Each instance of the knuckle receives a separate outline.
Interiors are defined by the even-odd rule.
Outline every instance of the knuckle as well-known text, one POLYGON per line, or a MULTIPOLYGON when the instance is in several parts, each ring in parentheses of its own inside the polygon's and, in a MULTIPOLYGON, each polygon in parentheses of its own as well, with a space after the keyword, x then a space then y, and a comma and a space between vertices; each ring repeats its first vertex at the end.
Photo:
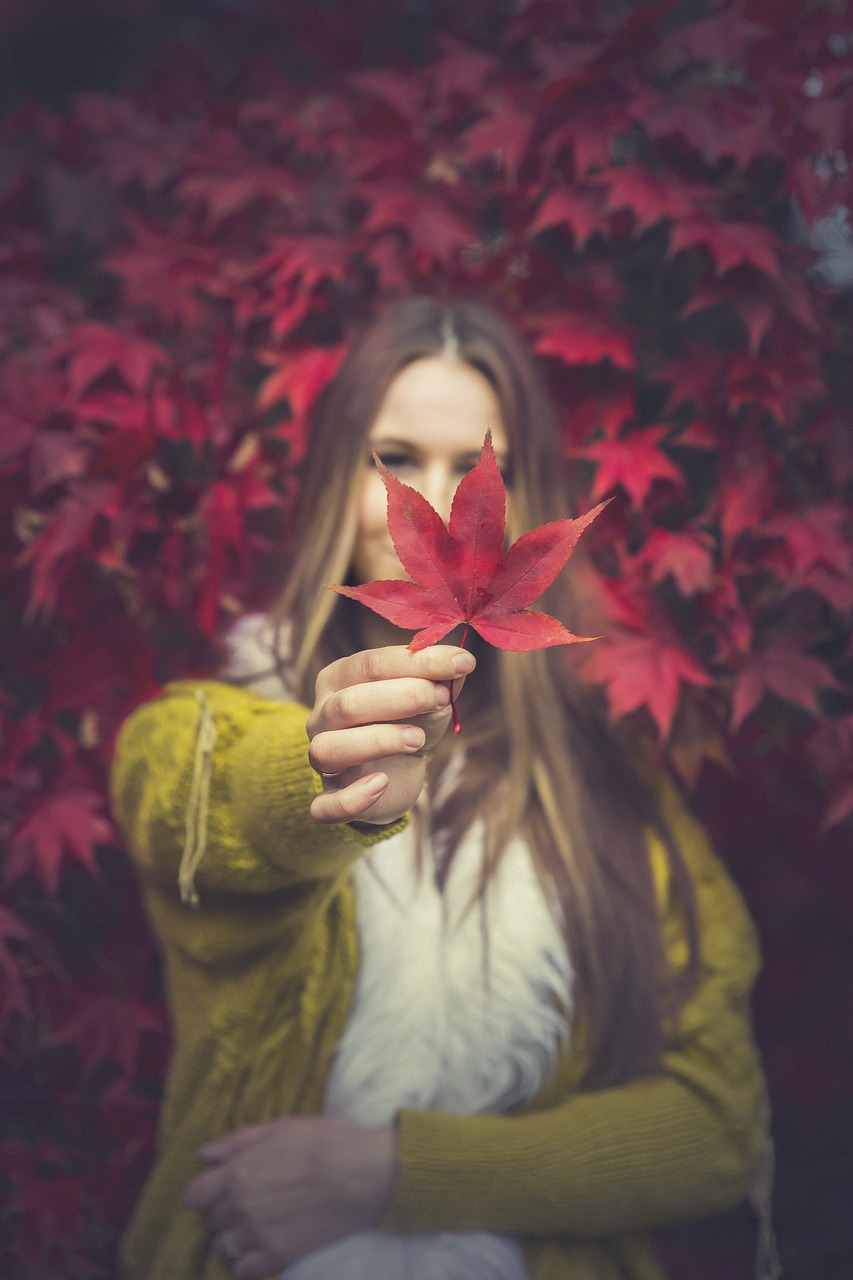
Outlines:
POLYGON ((359 707, 359 696, 353 687, 348 687, 333 695, 333 704, 336 720, 348 724, 358 719, 359 707))
POLYGON ((422 680, 417 683, 416 691, 417 707, 420 712, 429 713, 436 710, 437 704, 436 685, 430 680, 422 680))
POLYGON ((422 655, 424 660, 425 674, 432 678, 437 678, 442 674, 447 664, 446 657, 444 653, 434 646, 422 651, 422 655))
POLYGON ((369 681, 375 681, 383 678, 385 670, 385 658, 382 650, 373 649, 365 651, 363 655, 363 669, 364 677, 369 681))

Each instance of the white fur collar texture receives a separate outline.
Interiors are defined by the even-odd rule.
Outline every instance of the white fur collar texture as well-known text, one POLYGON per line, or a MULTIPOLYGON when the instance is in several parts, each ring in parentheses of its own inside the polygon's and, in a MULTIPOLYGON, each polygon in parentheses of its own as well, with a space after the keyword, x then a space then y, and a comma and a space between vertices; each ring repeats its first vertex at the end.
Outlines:
MULTIPOLYGON (((390 1124, 397 1110, 404 1107, 464 1114, 503 1110, 532 1098, 554 1067, 566 1036, 572 1005, 572 976, 560 927, 536 874, 526 844, 512 839, 484 896, 477 898, 483 855, 482 831, 476 823, 457 850, 444 890, 438 890, 428 835, 422 835, 418 859, 415 821, 425 834, 430 821, 425 800, 408 829, 376 846, 354 869, 361 961, 353 1006, 327 1088, 324 1110, 372 1126, 390 1124)), ((507 1238, 485 1233, 411 1235, 365 1232, 315 1253, 281 1273, 288 1280, 506 1280, 523 1280, 527 1273, 519 1245, 507 1238)), ((246 619, 229 638, 228 676, 269 671, 271 630, 262 620, 246 619)), ((252 687, 269 696, 288 696, 279 680, 275 692, 268 677, 252 687)))

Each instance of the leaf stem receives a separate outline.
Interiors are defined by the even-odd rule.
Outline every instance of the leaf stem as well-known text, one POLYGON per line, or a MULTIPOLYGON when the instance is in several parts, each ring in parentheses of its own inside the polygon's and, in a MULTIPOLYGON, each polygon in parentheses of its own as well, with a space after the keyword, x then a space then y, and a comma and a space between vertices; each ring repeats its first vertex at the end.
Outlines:
MULTIPOLYGON (((454 696, 453 687, 453 681, 450 684, 450 703, 452 714, 453 732, 457 735, 461 733, 462 727, 459 718, 454 696)), ((464 647, 468 632, 468 624, 466 621, 460 642, 460 647, 464 647)))

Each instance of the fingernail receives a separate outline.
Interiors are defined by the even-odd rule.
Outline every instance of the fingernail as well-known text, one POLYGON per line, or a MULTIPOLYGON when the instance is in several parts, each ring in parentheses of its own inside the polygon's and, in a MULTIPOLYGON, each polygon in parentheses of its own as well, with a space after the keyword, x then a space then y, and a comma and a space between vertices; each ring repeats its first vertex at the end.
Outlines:
POLYGON ((425 735, 422 729, 412 726, 402 729, 402 741, 407 748, 416 750, 421 748, 425 741, 425 735))
POLYGON ((453 667, 456 674, 459 675, 468 674, 474 670, 476 665, 476 660, 472 654, 466 652, 455 655, 453 659, 453 667))
POLYGON ((383 773, 376 773, 363 778, 363 783, 369 795, 377 797, 383 793, 389 784, 389 777, 383 773))
POLYGON ((439 683, 435 685, 436 701, 437 706, 442 707, 449 705, 450 701, 450 690, 447 684, 439 683))

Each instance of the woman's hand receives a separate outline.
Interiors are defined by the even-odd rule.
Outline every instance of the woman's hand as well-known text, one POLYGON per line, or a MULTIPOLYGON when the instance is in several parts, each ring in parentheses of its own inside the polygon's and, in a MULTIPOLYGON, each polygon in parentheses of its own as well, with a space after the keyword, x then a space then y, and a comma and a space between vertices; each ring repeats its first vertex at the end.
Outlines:
POLYGON ((310 814, 319 823, 343 823, 356 820, 379 824, 391 823, 411 809, 420 794, 425 780, 425 756, 446 731, 451 720, 450 689, 452 682, 455 698, 476 663, 468 650, 440 644, 414 653, 402 645, 362 651, 334 662, 321 671, 316 682, 316 702, 308 721, 311 765, 323 778, 324 793, 313 801, 310 814))
POLYGON ((377 1225, 392 1198, 396 1179, 395 1137, 392 1128, 367 1129, 339 1117, 288 1117, 242 1129, 220 1140, 206 1144, 198 1153, 211 1167, 191 1180, 185 1191, 185 1204, 202 1215, 213 1237, 215 1251, 228 1259, 235 1280, 260 1280, 301 1257, 340 1238, 377 1225))

